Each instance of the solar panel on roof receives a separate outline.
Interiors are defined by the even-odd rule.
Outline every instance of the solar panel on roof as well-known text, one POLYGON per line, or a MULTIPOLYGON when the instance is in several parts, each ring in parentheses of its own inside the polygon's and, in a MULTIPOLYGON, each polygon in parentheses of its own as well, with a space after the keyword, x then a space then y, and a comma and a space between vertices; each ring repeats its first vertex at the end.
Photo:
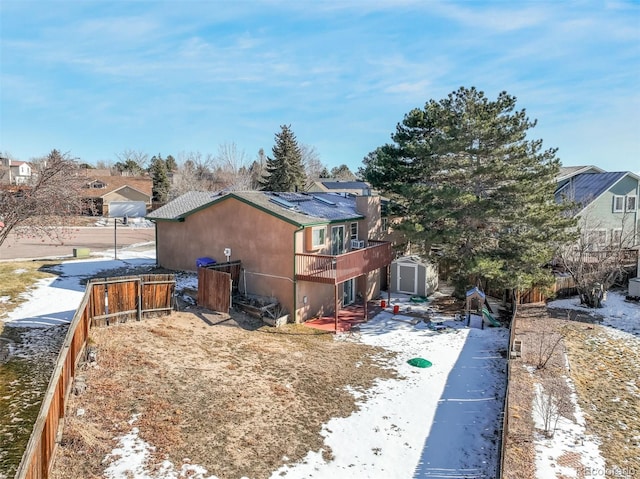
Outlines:
POLYGON ((313 195, 313 198, 323 203, 329 205, 334 206, 337 204, 334 202, 330 201, 330 200, 319 196, 313 195))
POLYGON ((312 199, 307 195, 302 193, 292 192, 281 192, 273 194, 290 202, 298 202, 309 201, 312 199))
POLYGON ((296 205, 280 197, 275 196, 271 198, 270 197, 270 201, 275 203, 279 205, 280 206, 290 209, 292 209, 296 208, 296 205))

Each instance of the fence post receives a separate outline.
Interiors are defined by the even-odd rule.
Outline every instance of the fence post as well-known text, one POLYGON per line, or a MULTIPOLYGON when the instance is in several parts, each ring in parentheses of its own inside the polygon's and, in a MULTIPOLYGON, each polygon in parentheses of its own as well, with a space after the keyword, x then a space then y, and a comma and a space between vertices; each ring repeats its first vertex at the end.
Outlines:
POLYGON ((141 322, 142 316, 142 298, 143 280, 142 278, 138 278, 137 282, 137 320, 141 322))

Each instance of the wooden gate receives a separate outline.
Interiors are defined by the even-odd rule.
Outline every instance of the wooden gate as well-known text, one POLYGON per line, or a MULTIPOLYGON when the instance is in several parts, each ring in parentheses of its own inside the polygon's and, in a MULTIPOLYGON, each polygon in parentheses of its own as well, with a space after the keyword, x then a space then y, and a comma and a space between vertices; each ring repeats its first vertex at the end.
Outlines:
POLYGON ((214 311, 229 313, 231 305, 232 283, 232 277, 230 273, 207 268, 198 268, 198 290, 197 301, 198 305, 214 311))

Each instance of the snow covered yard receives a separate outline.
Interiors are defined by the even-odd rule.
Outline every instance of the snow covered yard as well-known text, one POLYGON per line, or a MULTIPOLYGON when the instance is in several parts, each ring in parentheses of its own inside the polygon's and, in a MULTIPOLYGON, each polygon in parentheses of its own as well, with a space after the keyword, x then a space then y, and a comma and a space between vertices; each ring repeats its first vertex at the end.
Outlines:
MULTIPOLYGON (((469 329, 451 317, 445 319, 444 331, 433 331, 411 316, 393 315, 388 309, 362 327, 359 335, 335 337, 336 347, 349 342, 380 348, 396 355, 384 365, 392 373, 386 380, 383 376, 365 390, 347 387, 345 391, 358 403, 355 411, 347 416, 330 419, 321 427, 319 447, 309 448, 306 457, 298 462, 282 456, 269 476, 274 478, 341 477, 494 477, 498 458, 498 441, 501 417, 507 332, 504 328, 479 329, 479 321, 469 329), (425 369, 411 367, 406 361, 415 357, 426 358, 434 364, 425 369)), ((124 261, 74 261, 61 265, 57 279, 39 284, 26 305, 12 314, 11 321, 32 327, 69 322, 81 298, 82 280, 98 271, 129 265, 139 266, 153 263, 152 252, 122 253, 124 261)), ((102 456, 103 472, 108 477, 163 478, 186 477, 230 477, 213 470, 208 472, 185 457, 166 459, 158 463, 154 456, 157 444, 145 442, 144 418, 136 419, 127 430, 112 434, 112 451, 102 456)), ((408 298, 395 298, 401 305, 408 298)), ((360 361, 354 360, 353 366, 358 369, 360 361)))
MULTIPOLYGON (((272 477, 312 478, 335 477, 380 477, 400 479, 410 477, 495 477, 496 471, 505 382, 505 349, 507 342, 507 330, 501 328, 493 329, 466 328, 451 317, 444 323, 448 328, 438 332, 431 331, 424 322, 412 324, 410 316, 394 316, 390 311, 383 311, 361 329, 363 343, 384 347, 398 353, 392 365, 403 377, 379 382, 374 388, 366 393, 359 411, 346 418, 332 419, 323 429, 324 441, 335 453, 332 461, 322 460, 322 451, 311 451, 302 463, 281 467, 272 477), (413 357, 426 358, 434 364, 430 369, 416 369, 406 362, 413 357)), ((479 325, 480 318, 476 316, 475 326, 479 325)))

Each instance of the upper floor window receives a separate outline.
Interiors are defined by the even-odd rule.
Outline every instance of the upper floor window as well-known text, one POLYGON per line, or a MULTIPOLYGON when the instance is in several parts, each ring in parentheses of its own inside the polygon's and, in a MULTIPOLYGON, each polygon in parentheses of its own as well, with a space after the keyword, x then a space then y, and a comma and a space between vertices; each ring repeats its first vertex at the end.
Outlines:
POLYGON ((613 212, 622 212, 626 211, 628 212, 632 212, 636 211, 638 207, 637 202, 637 195, 628 195, 624 196, 620 195, 615 195, 613 198, 613 212))
POLYGON ((616 195, 613 198, 613 212, 623 212, 624 210, 625 197, 616 195))
POLYGON ((350 224, 350 239, 358 239, 358 223, 356 222, 354 222, 350 224))
POLYGON ((312 248, 319 248, 325 245, 326 237, 326 227, 313 227, 311 236, 312 240, 312 248))

